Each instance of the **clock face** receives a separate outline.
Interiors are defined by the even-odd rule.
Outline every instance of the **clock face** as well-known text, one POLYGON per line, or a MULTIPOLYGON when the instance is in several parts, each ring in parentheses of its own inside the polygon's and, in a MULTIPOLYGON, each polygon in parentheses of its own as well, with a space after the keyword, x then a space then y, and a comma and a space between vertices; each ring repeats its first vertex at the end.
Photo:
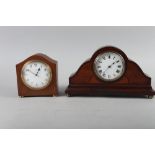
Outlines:
POLYGON ((50 83, 52 78, 52 74, 51 69, 46 63, 38 61, 31 61, 27 63, 23 66, 21 76, 23 81, 25 85, 32 89, 42 89, 47 87, 50 83))
POLYGON ((112 52, 108 52, 101 54, 97 56, 94 62, 94 69, 96 74, 101 80, 108 81, 114 81, 118 79, 124 74, 125 68, 125 61, 124 59, 120 54, 112 52))

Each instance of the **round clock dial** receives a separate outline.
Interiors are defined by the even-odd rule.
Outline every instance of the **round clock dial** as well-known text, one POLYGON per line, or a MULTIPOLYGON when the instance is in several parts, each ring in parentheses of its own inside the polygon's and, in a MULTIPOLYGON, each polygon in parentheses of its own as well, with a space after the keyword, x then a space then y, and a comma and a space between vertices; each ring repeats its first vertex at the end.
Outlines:
POLYGON ((52 77, 52 73, 50 68, 49 65, 46 64, 42 62, 38 61, 33 61, 26 63, 23 67, 22 71, 22 75, 21 76, 23 81, 25 85, 32 89, 41 89, 45 88, 50 84, 52 77))
POLYGON ((112 52, 108 52, 101 54, 96 57, 94 64, 94 69, 97 76, 101 79, 105 81, 114 81, 118 79, 124 74, 125 68, 125 61, 124 59, 120 54, 112 52))

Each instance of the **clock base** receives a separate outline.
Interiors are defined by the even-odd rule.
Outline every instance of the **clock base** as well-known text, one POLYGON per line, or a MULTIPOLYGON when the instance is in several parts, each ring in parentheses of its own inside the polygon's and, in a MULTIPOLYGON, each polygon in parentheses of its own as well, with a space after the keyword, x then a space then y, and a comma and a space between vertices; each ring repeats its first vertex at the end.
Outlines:
POLYGON ((151 99, 152 99, 155 94, 155 91, 150 87, 145 87, 147 88, 141 87, 128 87, 130 86, 120 88, 120 87, 111 88, 98 86, 69 86, 66 91, 66 93, 69 97, 78 96, 102 96, 125 97, 145 97, 151 99))

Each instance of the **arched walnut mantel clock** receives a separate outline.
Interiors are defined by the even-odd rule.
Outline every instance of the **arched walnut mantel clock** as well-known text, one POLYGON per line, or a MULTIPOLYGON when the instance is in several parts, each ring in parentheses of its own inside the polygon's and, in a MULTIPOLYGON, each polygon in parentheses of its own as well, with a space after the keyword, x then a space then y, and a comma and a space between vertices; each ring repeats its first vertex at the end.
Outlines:
POLYGON ((58 92, 57 83, 57 61, 43 54, 39 53, 40 54, 36 54, 30 57, 18 64, 16 66, 17 77, 18 91, 19 96, 23 97, 40 96, 57 96, 58 92))
POLYGON ((91 59, 82 64, 81 66, 75 74, 69 78, 69 85, 66 91, 69 97, 70 96, 121 96, 140 97, 144 97, 152 98, 155 93, 151 86, 151 78, 147 76, 137 64, 133 61, 131 61, 123 51, 115 47, 109 46, 100 49, 95 52, 91 59))

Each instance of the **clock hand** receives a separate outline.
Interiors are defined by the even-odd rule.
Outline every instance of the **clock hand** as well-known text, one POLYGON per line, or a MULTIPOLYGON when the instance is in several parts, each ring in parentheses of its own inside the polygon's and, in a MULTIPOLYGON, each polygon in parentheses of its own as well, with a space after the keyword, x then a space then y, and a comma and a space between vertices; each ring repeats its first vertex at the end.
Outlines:
POLYGON ((108 66, 106 70, 105 69, 104 73, 110 68, 111 68, 114 63, 112 63, 112 64, 108 66))
POLYGON ((108 68, 102 73, 105 73, 110 67, 109 65, 108 68))
MULTIPOLYGON (((37 72, 37 74, 36 74, 30 70, 28 70, 29 72, 38 77, 39 77, 37 72)), ((40 71, 40 70, 39 69, 39 71, 40 71)))
POLYGON ((34 75, 37 75, 35 73, 28 69, 28 71, 34 75))
POLYGON ((110 65, 112 66, 116 63, 120 61, 116 61, 112 63, 114 64, 110 65))
POLYGON ((110 65, 109 65, 105 71, 104 72, 104 73, 116 63, 118 61, 114 62, 110 65))
POLYGON ((36 74, 37 77, 38 75, 38 74, 41 69, 39 68, 36 74))

